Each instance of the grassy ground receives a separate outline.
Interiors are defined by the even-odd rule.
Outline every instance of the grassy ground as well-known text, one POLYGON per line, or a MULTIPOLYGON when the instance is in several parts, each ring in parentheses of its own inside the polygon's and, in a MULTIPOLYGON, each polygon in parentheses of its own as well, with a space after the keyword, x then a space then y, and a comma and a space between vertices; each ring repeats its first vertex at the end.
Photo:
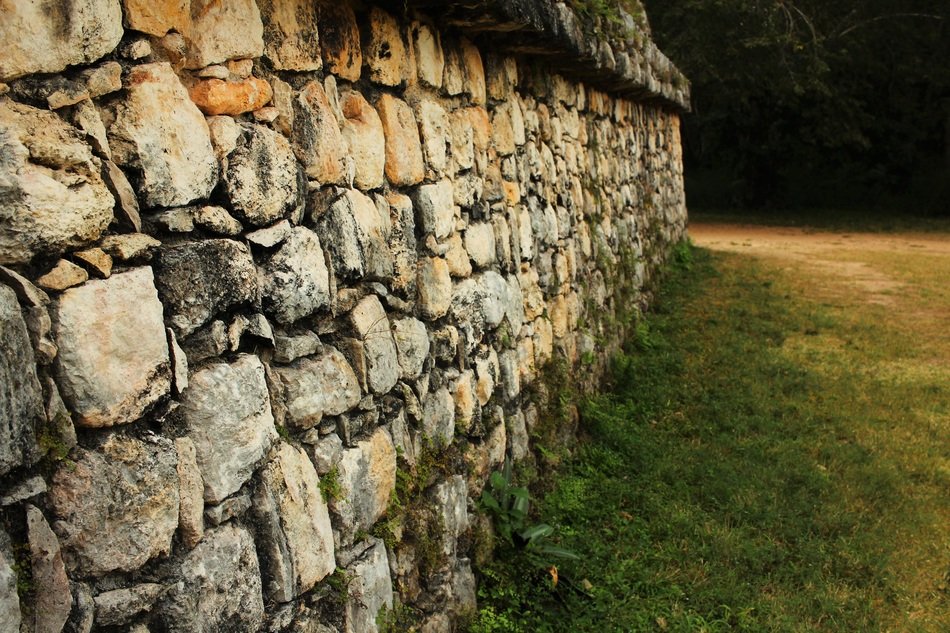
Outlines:
POLYGON ((579 561, 556 561, 561 581, 554 588, 550 572, 517 554, 504 554, 505 563, 480 569, 480 612, 472 632, 619 631, 950 631, 950 327, 950 274, 946 259, 936 262, 909 255, 874 262, 903 285, 890 302, 864 302, 860 288, 843 288, 819 269, 794 269, 752 257, 695 250, 671 269, 654 309, 627 355, 617 360, 610 390, 582 405, 585 440, 537 504, 535 519, 557 527, 557 542, 580 555, 579 561))

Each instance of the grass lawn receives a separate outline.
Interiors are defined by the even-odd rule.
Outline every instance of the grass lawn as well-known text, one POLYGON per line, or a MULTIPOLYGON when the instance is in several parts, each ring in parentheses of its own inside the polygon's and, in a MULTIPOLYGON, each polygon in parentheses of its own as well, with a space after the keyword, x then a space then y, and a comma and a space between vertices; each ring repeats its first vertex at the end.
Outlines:
POLYGON ((836 284, 834 269, 794 267, 767 259, 695 249, 681 252, 636 339, 616 363, 609 389, 581 404, 583 440, 557 474, 543 473, 545 493, 534 504, 532 520, 555 526, 554 542, 579 554, 579 560, 555 560, 560 581, 553 587, 552 571, 516 551, 499 553, 505 562, 480 568, 480 611, 471 627, 472 632, 675 631, 950 631, 950 259, 925 254, 875 258, 874 265, 898 282, 885 301, 868 301, 861 287, 836 284))

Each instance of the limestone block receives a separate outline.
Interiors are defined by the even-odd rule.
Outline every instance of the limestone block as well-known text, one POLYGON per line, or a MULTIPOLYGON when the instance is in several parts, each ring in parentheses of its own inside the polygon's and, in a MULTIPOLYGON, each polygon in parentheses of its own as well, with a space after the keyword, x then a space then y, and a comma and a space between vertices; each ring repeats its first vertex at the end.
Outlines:
POLYGON ((452 112, 449 117, 449 136, 450 154, 457 169, 470 169, 474 164, 475 147, 474 142, 474 131, 471 120, 463 108, 452 112))
POLYGON ((0 629, 10 631, 19 631, 22 617, 17 590, 17 575, 14 567, 16 563, 9 536, 0 528, 0 629))
POLYGON ((139 614, 151 609, 166 588, 162 585, 155 583, 142 583, 131 587, 102 592, 94 597, 95 613, 95 623, 100 626, 117 626, 127 624, 139 614))
POLYGON ((261 125, 245 125, 244 130, 245 134, 229 157, 228 166, 223 178, 224 189, 232 208, 242 220, 253 226, 264 226, 291 215, 303 203, 300 183, 302 176, 290 144, 284 136, 261 125))
POLYGON ((524 415, 520 410, 515 415, 507 416, 505 422, 509 446, 509 453, 513 461, 519 461, 523 459, 527 456, 529 448, 529 438, 524 415))
POLYGON ((306 592, 335 569, 334 543, 328 508, 320 490, 318 476, 311 461, 301 449, 282 443, 278 449, 275 458, 262 468, 259 485, 255 491, 254 502, 260 546, 265 554, 265 591, 268 597, 278 602, 287 602, 306 592))
POLYGON ((125 23, 128 28, 151 35, 160 37, 172 30, 176 30, 181 33, 186 31, 191 22, 190 0, 123 0, 125 15, 125 23))
POLYGON ((355 448, 345 449, 337 467, 341 493, 340 500, 330 500, 330 508, 339 521, 339 527, 344 543, 351 542, 358 531, 368 531, 385 512, 395 486, 396 472, 396 452, 389 432, 384 428, 378 428, 368 439, 356 443, 355 448))
POLYGON ((464 478, 460 475, 453 475, 443 482, 437 485, 432 492, 432 499, 436 512, 441 516, 444 529, 442 536, 442 552, 451 559, 455 557, 458 537, 471 527, 467 509, 468 486, 464 478))
POLYGON ((474 378, 474 372, 471 370, 465 370, 456 381, 452 394, 455 405, 455 425, 457 430, 463 433, 468 432, 470 428, 477 409, 477 399, 475 391, 474 378))
POLYGON ((486 85, 484 68, 481 55, 477 47, 465 37, 460 40, 460 50, 462 66, 464 70, 464 91, 471 96, 472 102, 478 105, 483 105, 487 102, 486 93, 486 85))
POLYGON ((454 287, 452 300, 451 315, 460 322, 472 324, 477 338, 487 329, 493 329, 499 325, 505 316, 509 303, 508 283, 496 271, 486 271, 480 275, 460 282, 454 287))
POLYGON ((189 436, 195 444, 197 460, 203 480, 205 502, 218 503, 238 490, 251 476, 277 437, 264 374, 264 368, 257 356, 241 355, 233 363, 213 363, 191 375, 189 388, 182 397, 180 412, 189 436))
MULTIPOLYGON (((505 310, 505 315, 510 325, 513 332, 520 332, 523 325, 526 320, 524 295, 522 291, 518 275, 510 275, 507 279, 508 288, 507 297, 508 301, 505 310)), ((577 323, 576 318, 572 322, 577 323)))
POLYGON ((510 98, 514 88, 518 83, 518 76, 517 63, 514 57, 489 54, 486 60, 486 86, 488 95, 497 100, 506 100, 510 98))
POLYGON ((194 210, 193 220, 196 225, 213 233, 230 237, 234 237, 240 234, 243 230, 243 225, 236 219, 223 207, 212 205, 204 205, 194 210))
POLYGON ((445 255, 446 260, 449 266, 450 273, 453 277, 460 278, 466 278, 470 276, 472 272, 472 266, 462 238, 458 233, 454 233, 447 239, 445 244, 447 248, 445 255))
POLYGON ((465 90, 466 74, 460 45, 457 43, 451 43, 443 42, 443 47, 444 61, 442 85, 445 92, 450 96, 456 96, 462 94, 465 90))
POLYGON ((347 190, 331 203, 329 208, 320 218, 318 227, 330 252, 336 274, 347 279, 366 277, 383 280, 387 279, 393 275, 393 262, 388 243, 391 232, 391 223, 388 211, 380 208, 367 196, 356 190, 347 190))
POLYGON ((107 278, 111 276, 113 262, 111 256, 100 248, 97 247, 74 253, 73 257, 88 270, 97 277, 102 278, 107 278))
POLYGON ((446 144, 449 137, 449 123, 448 116, 444 108, 435 99, 423 98, 417 103, 415 108, 422 140, 422 146, 427 166, 437 174, 441 174, 447 166, 447 155, 446 144))
POLYGON ((170 440, 152 435, 143 440, 113 433, 95 450, 74 448, 69 462, 61 464, 53 475, 48 497, 51 509, 58 520, 53 525, 60 539, 67 568, 76 574, 96 576, 114 571, 133 571, 150 559, 171 552, 173 534, 178 525, 179 495, 175 448, 170 440))
POLYGON ((102 239, 100 243, 103 250, 116 260, 125 263, 149 260, 161 245, 161 241, 142 233, 133 233, 131 234, 111 235, 102 239))
POLYGON ((329 304, 330 296, 329 274, 320 241, 316 234, 303 227, 295 227, 277 251, 261 265, 262 300, 264 309, 281 323, 291 323, 311 314, 329 304))
POLYGON ((191 0, 191 23, 185 34, 188 46, 186 60, 186 68, 197 69, 235 59, 260 57, 264 51, 262 18, 255 0, 191 0))
POLYGON ((89 427, 104 427, 132 422, 167 393, 172 385, 168 347, 163 320, 163 309, 158 297, 151 268, 142 267, 101 280, 92 281, 63 293, 55 306, 54 334, 59 350, 55 367, 62 396, 73 412, 76 425, 89 427))
POLYGON ((292 227, 288 220, 282 220, 272 225, 246 234, 245 237, 251 244, 267 249, 272 248, 286 240, 291 235, 292 227))
POLYGON ((238 81, 225 80, 214 78, 199 80, 189 87, 188 92, 190 98, 204 114, 209 116, 224 115, 236 116, 259 109, 271 101, 273 94, 272 86, 265 80, 255 77, 249 77, 238 81))
POLYGON ((277 334, 275 337, 275 346, 274 361, 281 363, 290 363, 301 357, 313 354, 322 346, 318 336, 309 330, 296 335, 285 335, 277 334))
POLYGON ((462 116, 466 118, 472 127, 473 133, 473 141, 475 149, 481 151, 485 151, 490 148, 493 132, 488 112, 484 107, 478 106, 471 106, 457 111, 462 116))
POLYGON ((496 254, 495 233, 492 224, 486 223, 473 223, 466 228, 464 241, 466 250, 473 263, 479 268, 488 268, 496 262, 496 254))
POLYGON ((438 89, 442 86, 445 61, 442 49, 439 31, 426 23, 414 22, 411 28, 412 40, 417 67, 417 76, 422 83, 438 89))
POLYGON ((502 387, 505 398, 510 400, 518 396, 521 390, 520 373, 520 365, 517 352, 513 350, 506 350, 499 354, 499 363, 502 387))
POLYGON ((207 198, 217 182, 218 166, 210 140, 207 123, 168 63, 154 63, 136 66, 129 72, 125 97, 110 104, 108 132, 115 162, 139 174, 138 191, 148 206, 179 207, 199 198, 207 198))
POLYGON ((198 466, 196 450, 194 443, 190 438, 183 437, 175 439, 175 446, 178 457, 176 468, 179 482, 179 533, 185 546, 190 549, 195 547, 200 541, 204 532, 203 514, 204 510, 203 487, 200 470, 198 466))
POLYGON ((320 5, 312 0, 258 0, 263 20, 264 55, 271 61, 274 70, 315 71, 322 68, 318 30, 320 5))
POLYGON ((100 164, 77 131, 53 114, 0 98, 0 182, 4 183, 0 193, 0 263, 26 263, 37 253, 56 255, 68 249, 83 246, 97 239, 113 219, 113 198, 100 175, 100 164))
POLYGON ((376 111, 359 92, 349 91, 341 98, 341 106, 344 117, 342 134, 349 147, 349 153, 355 164, 355 173, 354 184, 357 188, 365 190, 376 189, 384 185, 385 152, 385 139, 383 125, 376 111))
POLYGON ((499 362, 497 353, 493 348, 489 348, 489 354, 485 357, 476 358, 475 362, 476 382, 476 394, 478 401, 481 406, 486 406, 494 392, 495 385, 499 375, 499 362))
POLYGON ((370 81, 388 86, 399 86, 408 76, 408 56, 399 25, 393 16, 377 7, 372 7, 369 14, 368 25, 368 36, 363 52, 363 60, 369 71, 370 81))
POLYGON ((375 393, 384 394, 391 390, 398 380, 400 373, 395 342, 393 340, 387 315, 376 294, 370 294, 363 298, 350 313, 350 322, 362 342, 367 365, 367 379, 369 388, 375 393))
POLYGON ((323 184, 336 184, 344 181, 346 148, 340 130, 339 125, 323 86, 317 81, 312 81, 303 88, 294 103, 293 131, 291 138, 296 156, 304 166, 307 176, 323 184))
POLYGON ((88 280, 89 276, 86 270, 67 260, 60 259, 54 267, 46 273, 37 279, 37 285, 47 290, 62 291, 81 284, 88 280))
POLYGON ((407 317, 392 322, 393 337, 397 350, 397 358, 400 369, 400 377, 406 380, 413 380, 421 374, 425 361, 428 357, 430 346, 427 330, 424 323, 412 317, 407 317))
POLYGON ((483 196, 485 183, 484 180, 471 171, 457 175, 453 182, 453 199, 454 203, 464 209, 473 209, 483 196))
POLYGON ((492 119, 492 126, 493 132, 492 141, 495 149, 500 156, 507 156, 513 154, 516 149, 514 134, 509 107, 506 104, 495 109, 492 119))
POLYGON ((122 37, 122 9, 119 0, 80 0, 75 2, 48 5, 30 2, 5 3, 3 19, 0 23, 0 81, 8 81, 31 73, 57 73, 71 65, 91 63, 115 49, 122 37))
POLYGON ((363 60, 360 42, 360 35, 354 11, 348 3, 336 2, 321 3, 321 11, 319 35, 326 70, 348 81, 357 81, 360 77, 363 60))
POLYGON ((346 592, 347 598, 345 608, 345 624, 344 633, 377 633, 379 629, 377 623, 377 615, 384 609, 392 609, 394 597, 390 575, 390 567, 385 543, 376 539, 373 545, 347 569, 348 582, 346 592))
POLYGON ((360 401, 362 394, 356 375, 342 354, 333 347, 326 346, 321 356, 300 358, 288 366, 275 368, 284 389, 285 404, 287 408, 287 421, 294 426, 303 429, 310 428, 319 424, 324 415, 339 415, 355 407, 360 401))
POLYGON ((445 179, 433 184, 421 185, 413 191, 412 199, 416 213, 417 224, 424 233, 434 234, 437 239, 444 239, 455 229, 455 214, 452 181, 445 179))
POLYGON ((377 108, 382 124, 385 137, 386 175, 391 184, 395 186, 405 186, 417 184, 423 180, 425 171, 418 129, 412 110, 407 103, 387 93, 382 93, 377 102, 377 108))
POLYGON ((35 593, 34 614, 34 631, 61 631, 71 611, 72 596, 59 541, 49 526, 42 512, 34 506, 26 504, 26 512, 27 534, 31 561, 32 585, 35 593))
MULTIPOLYGON (((63 111, 68 121, 85 134, 87 140, 92 147, 94 152, 99 156, 111 160, 111 148, 109 144, 104 123, 98 109, 91 100, 85 100, 80 102, 73 107, 63 111)), ((106 179, 108 175, 104 174, 102 178, 106 179)))
POLYGON ((448 312, 452 301, 452 283, 448 265, 445 259, 437 257, 420 260, 418 267, 417 287, 418 291, 418 307, 423 317, 430 320, 441 318, 448 312))
POLYGON ((415 292, 418 256, 416 244, 414 211, 411 199, 403 194, 391 193, 386 196, 386 201, 389 205, 392 230, 389 241, 389 245, 393 260, 393 277, 389 285, 393 291, 401 292, 408 296, 413 296, 415 292))
POLYGON ((242 304, 256 303, 259 294, 257 272, 247 246, 232 240, 216 239, 164 247, 161 251, 156 270, 156 282, 162 302, 170 315, 170 324, 178 336, 186 337, 220 313, 242 304))
POLYGON ((207 532, 204 540, 188 554, 182 564, 182 581, 170 592, 157 611, 162 621, 170 626, 169 631, 188 633, 204 631, 258 631, 264 622, 264 609, 259 564, 252 535, 245 529, 231 523, 207 532))
POLYGON ((428 394, 425 399, 423 406, 422 427, 423 434, 429 439, 438 445, 444 447, 451 443, 455 433, 455 404, 451 393, 445 386, 436 391, 428 394))

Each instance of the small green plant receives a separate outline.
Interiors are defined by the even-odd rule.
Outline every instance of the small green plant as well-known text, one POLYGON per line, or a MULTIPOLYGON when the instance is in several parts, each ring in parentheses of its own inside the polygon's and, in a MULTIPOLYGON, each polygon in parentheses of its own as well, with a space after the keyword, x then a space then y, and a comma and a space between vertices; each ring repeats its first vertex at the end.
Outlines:
POLYGON ((319 485, 322 496, 325 502, 334 501, 341 501, 344 497, 344 492, 339 477, 339 469, 335 466, 320 478, 319 485))

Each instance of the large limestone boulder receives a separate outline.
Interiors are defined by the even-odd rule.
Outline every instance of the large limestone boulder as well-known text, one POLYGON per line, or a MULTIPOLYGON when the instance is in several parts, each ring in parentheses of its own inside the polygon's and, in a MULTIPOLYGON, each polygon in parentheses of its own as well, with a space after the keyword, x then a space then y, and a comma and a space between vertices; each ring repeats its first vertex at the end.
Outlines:
POLYGON ((94 280, 64 292, 54 306, 54 334, 59 350, 55 363, 58 381, 63 398, 74 413, 74 421, 79 426, 102 427, 133 422, 148 408, 168 393, 171 386, 171 370, 162 307, 155 287, 151 267, 141 267, 100 280, 94 280))
POLYGON ((265 620, 259 562, 251 534, 244 528, 230 523, 206 533, 204 540, 182 561, 181 581, 171 590, 159 609, 160 618, 170 633, 191 633, 237 631, 258 631, 265 620))
POLYGON ((385 428, 378 428, 368 440, 358 442, 354 448, 344 450, 338 466, 338 478, 341 490, 341 497, 330 502, 331 509, 339 520, 339 528, 344 542, 351 542, 358 531, 368 531, 387 510, 391 494, 395 487, 396 469, 396 452, 391 436, 385 428))
POLYGON ((264 309, 282 323, 290 323, 307 316, 328 305, 330 300, 330 281, 324 253, 318 236, 307 228, 295 227, 278 250, 261 265, 262 296, 264 309))
POLYGON ((343 355, 335 348, 327 346, 319 357, 309 357, 298 359, 288 366, 276 368, 276 372, 280 377, 283 388, 288 423, 304 429, 313 427, 320 422, 325 415, 339 415, 353 408, 359 403, 362 393, 356 375, 343 355))
POLYGON ((232 363, 214 363, 194 373, 190 378, 188 388, 182 397, 181 415, 189 436, 195 444, 197 461, 203 479, 205 502, 217 504, 241 488, 250 478, 277 437, 262 363, 256 356, 242 355, 232 363))
POLYGON ((92 62, 113 50, 122 38, 122 10, 119 0, 77 0, 70 2, 40 3, 15 1, 3 3, 3 18, 0 22, 0 81, 8 81, 31 73, 55 73, 64 70, 67 66, 92 62))
POLYGON ((54 114, 0 98, 0 263, 27 263, 35 254, 56 255, 68 249, 80 247, 97 239, 113 219, 114 198, 100 176, 100 164, 77 130, 66 124, 54 114))
POLYGON ((14 291, 0 283, 0 323, 5 324, 0 330, 0 474, 4 474, 16 467, 30 462, 36 454, 35 433, 36 427, 45 421, 42 389, 36 373, 35 359, 27 328, 14 291))
POLYGON ((261 480, 254 497, 255 512, 262 548, 265 553, 266 593, 270 598, 279 602, 287 602, 306 592, 335 569, 334 543, 328 508, 320 490, 318 476, 312 463, 303 450, 282 443, 275 458, 261 470, 261 480))
POLYGON ((62 464, 53 475, 48 499, 56 521, 53 526, 61 541, 67 567, 80 576, 96 576, 114 571, 133 571, 152 558, 170 552, 174 533, 178 525, 179 500, 176 452, 172 441, 156 436, 149 436, 143 440, 116 434, 109 436, 96 450, 74 449, 70 462, 62 464))
POLYGON ((228 157, 228 167, 223 178, 224 190, 231 204, 231 209, 246 223, 257 227, 271 224, 291 214, 302 203, 300 187, 301 172, 289 142, 284 136, 261 125, 249 125, 244 128, 245 134, 238 146, 228 157))
POLYGON ((243 304, 257 302, 259 293, 257 271, 247 245, 231 240, 217 239, 176 245, 162 249, 156 267, 156 282, 161 299, 171 316, 170 323, 178 336, 184 338, 212 319, 217 314, 243 304))
POLYGON ((218 168, 205 119, 168 63, 151 63, 135 67, 127 74, 125 97, 109 104, 108 134, 115 162, 138 173, 139 177, 138 191, 148 206, 171 207, 185 205, 194 200, 207 198, 218 181, 218 168))

